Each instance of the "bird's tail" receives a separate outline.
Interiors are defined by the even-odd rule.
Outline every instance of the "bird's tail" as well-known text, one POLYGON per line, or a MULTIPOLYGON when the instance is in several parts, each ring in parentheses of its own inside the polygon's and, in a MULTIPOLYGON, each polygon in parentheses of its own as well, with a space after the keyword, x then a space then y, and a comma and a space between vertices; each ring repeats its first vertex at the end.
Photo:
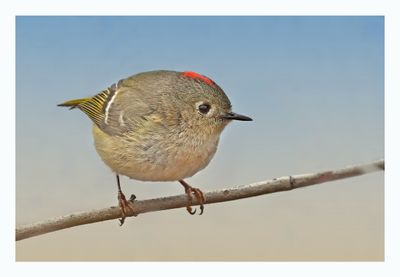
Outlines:
POLYGON ((79 105, 91 99, 92 98, 83 98, 79 99, 76 99, 68 101, 65 102, 57 105, 57 106, 68 107, 71 109, 77 108, 79 105))

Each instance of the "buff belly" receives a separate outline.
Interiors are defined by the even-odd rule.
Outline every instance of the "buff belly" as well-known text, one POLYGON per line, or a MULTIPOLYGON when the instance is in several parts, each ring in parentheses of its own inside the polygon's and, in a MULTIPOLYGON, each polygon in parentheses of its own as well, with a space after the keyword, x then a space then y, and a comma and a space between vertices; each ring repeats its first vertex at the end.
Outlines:
POLYGON ((202 140, 198 138, 190 138, 186 136, 181 136, 169 141, 174 141, 173 145, 167 143, 165 138, 154 136, 150 136, 146 138, 140 138, 140 144, 135 136, 110 136, 106 134, 94 124, 93 132, 96 150, 106 165, 108 165, 115 173, 127 176, 133 179, 145 181, 174 181, 183 179, 192 176, 197 172, 206 167, 216 152, 219 136, 206 140, 202 140))

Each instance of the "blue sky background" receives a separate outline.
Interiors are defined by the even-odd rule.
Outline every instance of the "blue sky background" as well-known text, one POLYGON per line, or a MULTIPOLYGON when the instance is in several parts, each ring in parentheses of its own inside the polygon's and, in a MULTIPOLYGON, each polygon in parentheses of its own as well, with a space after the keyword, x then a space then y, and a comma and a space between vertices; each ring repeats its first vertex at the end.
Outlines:
MULTIPOLYGON (((16 17, 16 151, 17 225, 78 211, 105 207, 116 204, 115 177, 96 154, 91 135, 91 122, 81 112, 58 108, 57 104, 66 100, 93 95, 120 79, 139 72, 157 69, 192 70, 210 77, 222 87, 230 98, 235 111, 251 116, 255 122, 234 122, 224 131, 216 156, 207 168, 187 181, 205 191, 293 174, 336 168, 384 158, 384 17, 109 17, 16 17)), ((17 259, 26 260, 321 260, 383 260, 383 173, 369 175, 294 191, 227 203, 207 205, 204 216, 189 217, 184 209, 143 215, 128 221, 122 229, 116 222, 108 222, 66 230, 17 243, 17 259), (192 241, 187 229, 200 240, 192 241)), ((123 189, 127 195, 134 192, 140 199, 183 193, 179 183, 146 183, 122 178, 123 189)))

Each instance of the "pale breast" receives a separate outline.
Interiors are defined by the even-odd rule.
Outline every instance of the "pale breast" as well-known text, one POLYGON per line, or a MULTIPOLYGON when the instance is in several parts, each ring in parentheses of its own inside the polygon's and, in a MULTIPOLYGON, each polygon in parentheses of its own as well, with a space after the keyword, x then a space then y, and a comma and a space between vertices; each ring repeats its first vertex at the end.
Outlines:
POLYGON ((129 177, 134 179, 146 181, 173 181, 183 179, 192 176, 197 172, 206 167, 214 155, 216 151, 219 139, 219 135, 206 138, 198 137, 191 137, 186 134, 182 134, 173 138, 166 139, 155 135, 139 139, 133 136, 128 137, 114 136, 105 136, 95 125, 93 131, 96 149, 104 162, 115 172, 129 177))

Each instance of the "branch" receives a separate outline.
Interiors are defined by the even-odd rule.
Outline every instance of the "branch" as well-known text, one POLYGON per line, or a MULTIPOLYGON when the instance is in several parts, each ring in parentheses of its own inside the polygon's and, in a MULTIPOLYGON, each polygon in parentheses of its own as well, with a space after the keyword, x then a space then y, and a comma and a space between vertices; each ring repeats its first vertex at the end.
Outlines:
MULTIPOLYGON (((384 160, 379 160, 374 162, 360 165, 353 166, 333 171, 326 171, 317 173, 288 176, 241 186, 214 191, 204 193, 205 200, 205 204, 217 203, 245 198, 282 191, 286 191, 303 187, 346 178, 357 176, 377 171, 384 170, 384 160)), ((20 226, 16 228, 16 241, 71 227, 103 221, 121 218, 121 212, 119 207, 110 207, 107 208, 72 214, 36 223, 30 225, 20 226)), ((188 204, 188 198, 186 194, 181 195, 138 201, 134 200, 133 210, 128 212, 126 216, 136 216, 143 213, 186 207, 188 204)), ((193 198, 192 204, 195 205, 199 204, 197 199, 193 198)))

